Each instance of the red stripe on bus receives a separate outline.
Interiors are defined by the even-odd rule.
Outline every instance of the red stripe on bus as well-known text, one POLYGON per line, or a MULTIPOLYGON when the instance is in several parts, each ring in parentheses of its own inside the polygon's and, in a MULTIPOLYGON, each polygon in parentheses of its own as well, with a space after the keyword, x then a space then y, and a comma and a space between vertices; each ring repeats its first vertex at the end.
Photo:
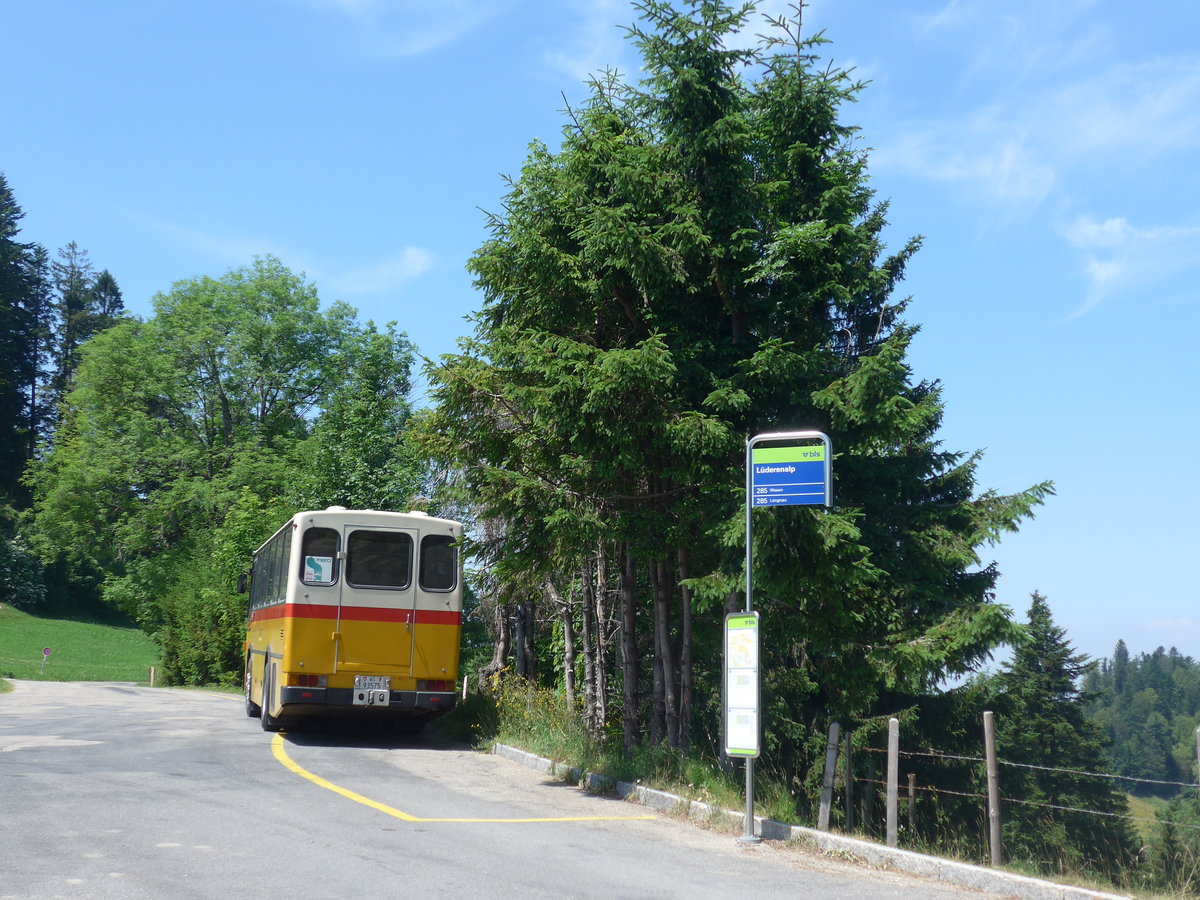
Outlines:
MULTIPOLYGON (((414 613, 416 624, 448 625, 461 626, 461 612, 442 610, 384 608, 345 606, 341 609, 341 620, 347 621, 407 622, 414 613)), ((339 607, 330 605, 308 604, 285 604, 257 610, 250 617, 250 622, 284 618, 299 618, 337 620, 339 607)))

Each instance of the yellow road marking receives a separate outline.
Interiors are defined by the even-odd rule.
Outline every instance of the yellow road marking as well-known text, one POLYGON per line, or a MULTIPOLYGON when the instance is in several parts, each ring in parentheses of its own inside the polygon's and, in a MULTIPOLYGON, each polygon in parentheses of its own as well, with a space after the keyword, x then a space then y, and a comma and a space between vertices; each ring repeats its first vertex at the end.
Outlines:
POLYGON ((554 817, 530 818, 423 818, 414 816, 337 785, 305 769, 290 758, 285 749, 283 735, 278 733, 272 739, 272 753, 285 768, 319 786, 351 800, 403 821, 421 823, 497 823, 506 824, 604 821, 630 821, 651 820, 656 817, 652 815, 626 816, 554 817))

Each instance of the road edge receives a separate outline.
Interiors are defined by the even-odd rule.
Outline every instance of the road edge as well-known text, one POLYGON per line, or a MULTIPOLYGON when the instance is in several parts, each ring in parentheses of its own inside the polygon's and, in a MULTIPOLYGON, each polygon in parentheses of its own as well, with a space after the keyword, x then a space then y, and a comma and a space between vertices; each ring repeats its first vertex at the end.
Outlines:
MULTIPOLYGON (((848 856, 870 867, 906 873, 944 883, 1030 900, 1130 900, 1130 896, 1065 885, 1003 871, 886 846, 873 842, 755 816, 756 831, 762 838, 775 841, 795 841, 824 854, 848 856)), ((544 773, 574 780, 586 789, 601 792, 615 791, 618 797, 658 810, 685 810, 690 817, 702 820, 725 816, 740 822, 745 814, 696 801, 690 801, 673 794, 571 767, 501 743, 493 743, 491 753, 544 773)))

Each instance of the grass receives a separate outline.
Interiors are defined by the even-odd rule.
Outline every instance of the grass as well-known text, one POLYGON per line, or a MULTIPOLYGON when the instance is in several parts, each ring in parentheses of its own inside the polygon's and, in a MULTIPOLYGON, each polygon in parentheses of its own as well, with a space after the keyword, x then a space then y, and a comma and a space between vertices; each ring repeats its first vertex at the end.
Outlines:
MULTIPOLYGON (((450 735, 482 746, 496 740, 585 771, 598 773, 619 781, 634 782, 728 810, 743 808, 743 769, 723 770, 714 761, 699 759, 661 745, 636 747, 630 757, 625 754, 621 742, 610 735, 608 740, 594 740, 585 733, 577 716, 567 712, 563 698, 551 690, 530 688, 518 679, 502 680, 495 690, 472 694, 438 724, 450 735)), ((784 790, 761 778, 757 786, 756 813, 783 821, 795 817, 795 806, 784 790)))
POLYGON ((1169 801, 1156 797, 1148 797, 1144 798, 1127 794, 1130 815, 1137 819, 1132 823, 1143 845, 1149 842, 1154 828, 1154 822, 1144 820, 1154 820, 1158 812, 1166 809, 1169 801))
POLYGON ((0 677, 52 681, 148 681, 149 667, 157 665, 158 650, 151 638, 135 628, 64 619, 38 617, 3 604, 0 608, 0 677), (44 647, 52 651, 47 658, 43 653, 44 647))

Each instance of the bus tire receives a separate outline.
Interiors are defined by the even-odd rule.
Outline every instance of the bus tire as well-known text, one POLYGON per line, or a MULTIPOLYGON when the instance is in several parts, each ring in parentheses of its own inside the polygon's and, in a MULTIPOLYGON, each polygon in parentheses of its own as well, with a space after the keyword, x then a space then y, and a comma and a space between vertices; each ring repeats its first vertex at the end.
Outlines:
POLYGON ((282 727, 282 717, 277 717, 270 714, 272 689, 269 665, 264 665, 262 700, 260 707, 260 722, 263 730, 269 732, 279 732, 282 727))
POLYGON ((247 656, 246 662, 244 684, 245 708, 247 717, 255 718, 261 716, 261 706, 253 701, 252 696, 252 656, 247 656))

